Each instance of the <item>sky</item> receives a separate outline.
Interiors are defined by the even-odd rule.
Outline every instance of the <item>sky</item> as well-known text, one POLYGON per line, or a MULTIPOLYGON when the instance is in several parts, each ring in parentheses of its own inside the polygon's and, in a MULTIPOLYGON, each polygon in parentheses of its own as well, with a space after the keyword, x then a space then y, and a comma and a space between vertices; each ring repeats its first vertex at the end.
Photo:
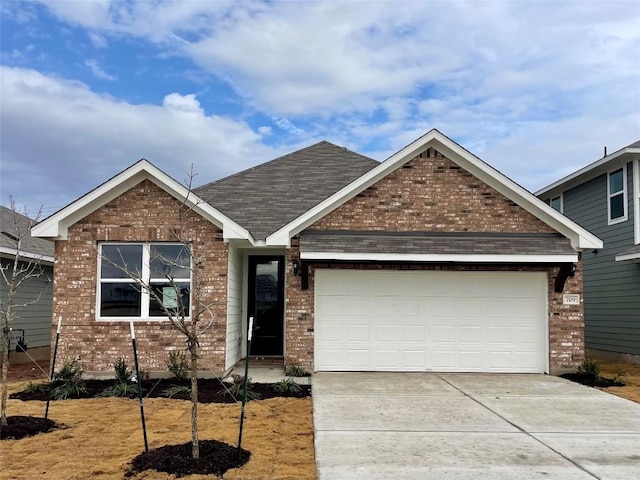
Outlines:
POLYGON ((325 139, 381 161, 434 127, 532 192, 600 158, 606 145, 610 153, 640 139, 640 0, 606 1, 187 1, 57 0, 21 1, 1 0, 0 5, 0 203, 7 205, 11 195, 20 208, 51 214, 144 157, 176 179, 184 182, 193 164, 196 187, 325 139))

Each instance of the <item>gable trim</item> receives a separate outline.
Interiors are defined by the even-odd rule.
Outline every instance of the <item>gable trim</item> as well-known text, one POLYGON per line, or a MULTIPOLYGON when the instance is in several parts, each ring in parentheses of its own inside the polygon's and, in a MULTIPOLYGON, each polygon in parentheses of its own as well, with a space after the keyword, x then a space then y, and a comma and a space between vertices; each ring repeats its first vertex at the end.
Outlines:
POLYGON ((221 229, 225 240, 234 239, 243 239, 253 243, 253 238, 247 230, 213 207, 184 186, 146 160, 142 159, 88 193, 42 221, 32 228, 31 236, 66 240, 69 227, 145 180, 149 180, 173 197, 189 206, 195 212, 221 229))
POLYGON ((386 253, 350 253, 328 252, 310 252, 300 252, 300 260, 327 260, 350 261, 380 261, 403 262, 434 262, 439 263, 443 262, 452 263, 507 263, 572 263, 578 261, 578 255, 533 255, 529 254, 519 255, 469 254, 408 254, 386 253))
POLYGON ((603 248, 602 241, 597 237, 567 218, 523 188, 435 129, 433 129, 392 156, 370 171, 269 236, 266 240, 267 245, 290 245, 290 239, 312 224, 413 159, 421 153, 431 147, 469 172, 569 239, 575 250, 603 248))

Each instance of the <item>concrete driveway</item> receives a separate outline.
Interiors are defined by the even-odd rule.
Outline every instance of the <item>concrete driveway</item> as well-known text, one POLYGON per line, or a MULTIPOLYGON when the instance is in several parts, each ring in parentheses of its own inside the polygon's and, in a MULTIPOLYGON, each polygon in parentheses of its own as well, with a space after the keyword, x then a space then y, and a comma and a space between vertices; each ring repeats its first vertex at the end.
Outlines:
POLYGON ((367 373, 318 373, 313 378, 313 400, 316 460, 320 480, 380 479, 409 480, 560 479, 564 480, 613 479, 627 480, 640 478, 640 404, 552 376, 537 375, 367 373))

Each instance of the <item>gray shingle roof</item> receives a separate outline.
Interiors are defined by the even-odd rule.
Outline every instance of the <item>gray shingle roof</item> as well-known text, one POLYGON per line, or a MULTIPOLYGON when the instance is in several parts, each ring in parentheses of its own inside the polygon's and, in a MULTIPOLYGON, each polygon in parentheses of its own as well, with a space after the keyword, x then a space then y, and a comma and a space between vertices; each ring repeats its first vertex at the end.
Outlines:
POLYGON ((310 209, 379 164, 377 161, 328 142, 324 141, 225 178, 194 189, 195 193, 213 206, 250 231, 255 239, 263 239, 310 209))
POLYGON ((640 148, 640 140, 637 141, 627 146, 626 148, 640 148))
MULTIPOLYGON (((36 222, 23 215, 16 212, 16 222, 14 222, 13 211, 9 208, 0 205, 0 246, 15 251, 17 244, 15 240, 11 238, 11 235, 18 236, 23 232, 28 231, 36 222), (9 235, 5 234, 6 231, 9 235)), ((53 257, 54 253, 54 242, 46 239, 32 237, 29 233, 24 238, 22 244, 22 252, 38 255, 53 257)))
POLYGON ((460 233, 406 232, 394 232, 330 231, 306 230, 300 236, 300 252, 357 253, 435 254, 532 255, 573 255, 575 252, 568 239, 559 234, 479 233, 470 232, 460 233))

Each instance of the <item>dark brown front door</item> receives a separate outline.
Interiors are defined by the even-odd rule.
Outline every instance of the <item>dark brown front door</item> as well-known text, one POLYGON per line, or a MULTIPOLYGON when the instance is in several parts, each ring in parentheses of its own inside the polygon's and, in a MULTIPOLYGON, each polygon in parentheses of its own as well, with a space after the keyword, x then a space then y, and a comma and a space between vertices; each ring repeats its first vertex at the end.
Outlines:
POLYGON ((254 317, 254 330, 250 355, 269 356, 282 356, 284 350, 283 346, 284 340, 284 256, 249 256, 248 315, 254 317))

